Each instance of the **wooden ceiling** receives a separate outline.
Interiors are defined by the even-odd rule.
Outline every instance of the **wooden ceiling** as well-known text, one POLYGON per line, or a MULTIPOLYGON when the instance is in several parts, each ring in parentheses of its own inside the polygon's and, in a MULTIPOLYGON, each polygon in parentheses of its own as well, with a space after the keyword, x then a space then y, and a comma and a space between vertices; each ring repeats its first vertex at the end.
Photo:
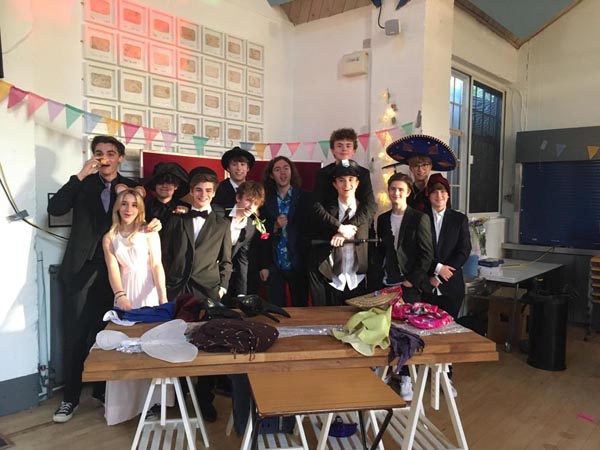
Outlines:
POLYGON ((294 25, 298 25, 304 23, 335 15, 354 9, 372 4, 371 0, 292 0, 292 1, 281 5, 281 7, 287 15, 289 19, 294 25))

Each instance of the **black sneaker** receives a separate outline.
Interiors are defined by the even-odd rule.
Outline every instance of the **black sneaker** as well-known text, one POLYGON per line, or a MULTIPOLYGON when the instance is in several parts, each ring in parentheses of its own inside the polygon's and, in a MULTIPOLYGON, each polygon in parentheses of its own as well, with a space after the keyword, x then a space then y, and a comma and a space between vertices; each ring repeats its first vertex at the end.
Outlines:
POLYGON ((78 405, 74 405, 73 403, 69 402, 62 401, 59 407, 55 412, 53 416, 53 421, 57 423, 64 423, 68 421, 72 418, 74 412, 78 405))
POLYGON ((105 394, 103 393, 93 393, 92 395, 92 399, 93 398, 100 402, 104 407, 105 403, 105 394))
POLYGON ((161 409, 161 405, 155 404, 147 411, 145 419, 146 422, 152 421, 156 421, 160 420, 161 409))

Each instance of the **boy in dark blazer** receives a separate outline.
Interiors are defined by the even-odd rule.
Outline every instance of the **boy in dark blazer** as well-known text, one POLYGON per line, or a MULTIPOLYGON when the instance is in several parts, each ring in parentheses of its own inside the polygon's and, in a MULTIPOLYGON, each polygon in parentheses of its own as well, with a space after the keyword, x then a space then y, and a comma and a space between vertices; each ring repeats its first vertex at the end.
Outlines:
MULTIPOLYGON (((132 187, 137 183, 118 174, 118 166, 124 158, 125 146, 112 136, 95 136, 91 144, 92 158, 86 161, 77 175, 73 175, 65 185, 48 201, 47 214, 58 216, 74 211, 71 232, 60 270, 60 275, 64 284, 67 301, 67 309, 65 355, 65 384, 63 400, 53 417, 54 422, 62 423, 71 419, 74 411, 78 406, 82 385, 81 377, 85 359, 97 333, 104 328, 103 314, 113 306, 114 296, 110 286, 101 242, 103 236, 109 229, 112 223, 112 210, 116 196, 113 186, 122 183, 132 187)), ((93 396, 102 402, 104 398, 104 383, 94 385, 93 396)))
POLYGON ((234 147, 223 154, 221 160, 222 167, 229 173, 229 178, 222 181, 218 186, 213 202, 226 210, 226 215, 236 202, 236 192, 240 184, 245 181, 248 173, 255 163, 255 158, 251 153, 238 147, 234 147))
MULTIPOLYGON (((352 298, 366 293, 367 285, 366 275, 369 268, 368 242, 352 243, 345 242, 349 240, 368 240, 373 217, 358 226, 349 226, 356 228, 352 234, 345 234, 339 231, 339 227, 318 215, 315 218, 317 225, 318 239, 325 239, 328 243, 315 246, 315 257, 313 263, 318 272, 320 284, 325 287, 325 298, 320 298, 313 291, 313 301, 318 305, 342 305, 346 299, 352 298)), ((360 166, 352 160, 342 160, 334 169, 331 180, 332 185, 339 194, 334 202, 324 203, 324 210, 342 226, 347 226, 360 208, 360 201, 355 197, 359 184, 360 166)))
POLYGON ((440 307, 456 318, 461 307, 465 292, 465 288, 462 267, 471 253, 471 243, 467 216, 449 207, 450 189, 448 181, 439 174, 432 174, 427 185, 427 193, 431 206, 430 216, 433 233, 434 257, 429 272, 429 282, 434 289, 432 293, 427 296, 427 301, 440 307))

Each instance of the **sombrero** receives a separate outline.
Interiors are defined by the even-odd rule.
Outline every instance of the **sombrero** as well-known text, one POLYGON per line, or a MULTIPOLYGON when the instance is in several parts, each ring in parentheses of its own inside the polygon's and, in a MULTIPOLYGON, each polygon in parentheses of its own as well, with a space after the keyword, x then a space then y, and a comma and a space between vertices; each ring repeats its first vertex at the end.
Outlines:
POLYGON ((450 171, 455 169, 457 164, 457 159, 455 153, 447 144, 436 138, 431 136, 418 134, 406 136, 395 141, 388 146, 386 150, 387 154, 392 158, 402 164, 407 164, 410 159, 415 156, 424 156, 429 157, 432 161, 432 169, 438 171, 450 171))
POLYGON ((377 291, 372 293, 352 298, 345 301, 346 304, 357 307, 360 309, 365 310, 376 307, 386 309, 390 301, 396 297, 396 292, 386 293, 379 293, 377 291))

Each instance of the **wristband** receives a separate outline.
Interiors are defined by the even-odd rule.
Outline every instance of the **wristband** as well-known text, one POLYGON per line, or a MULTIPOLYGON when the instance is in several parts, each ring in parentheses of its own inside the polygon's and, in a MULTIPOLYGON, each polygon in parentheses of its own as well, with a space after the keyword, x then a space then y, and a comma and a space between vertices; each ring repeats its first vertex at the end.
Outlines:
POLYGON ((120 298, 126 296, 125 292, 123 292, 115 296, 114 300, 115 302, 120 298))

